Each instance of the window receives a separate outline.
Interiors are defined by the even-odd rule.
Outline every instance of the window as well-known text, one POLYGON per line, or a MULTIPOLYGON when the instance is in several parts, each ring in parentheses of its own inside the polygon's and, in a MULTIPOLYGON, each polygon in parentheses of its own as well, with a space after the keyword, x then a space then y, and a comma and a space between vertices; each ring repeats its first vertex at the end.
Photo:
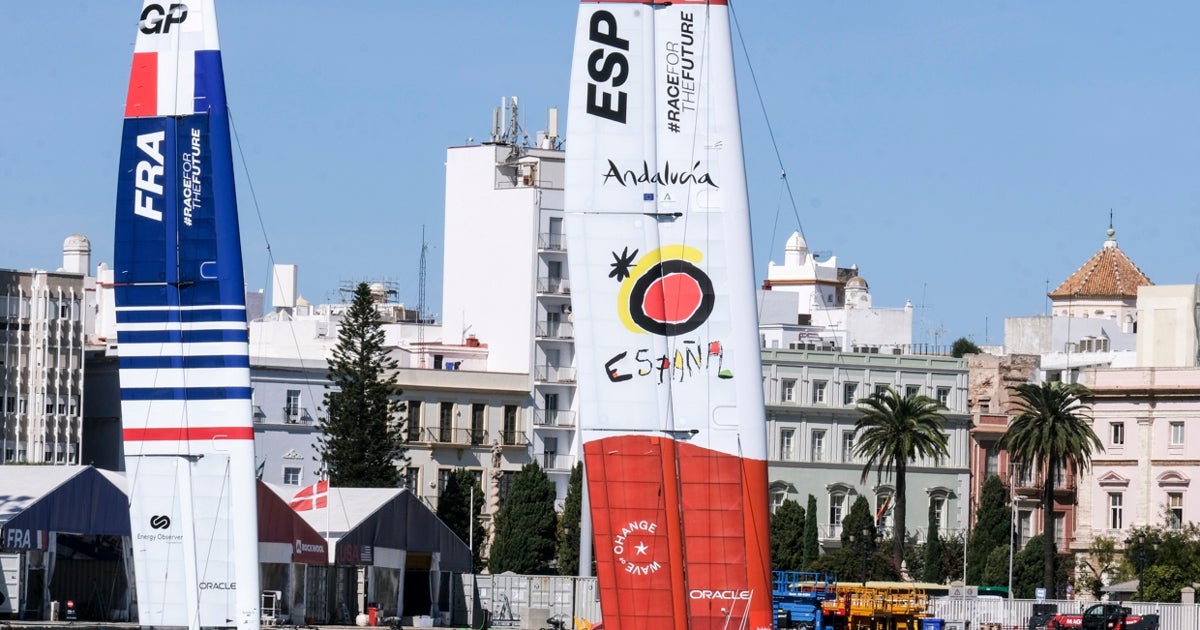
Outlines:
POLYGON ((405 488, 412 492, 416 493, 419 486, 419 477, 420 469, 414 466, 410 466, 405 469, 403 483, 405 488))
POLYGON ((554 470, 562 467, 561 462, 558 461, 558 437, 545 437, 543 440, 543 456, 544 454, 543 468, 547 470, 554 470))
POLYGON ((843 384, 843 405, 852 405, 856 404, 858 383, 852 382, 848 382, 843 384))
POLYGON ((855 433, 854 431, 843 431, 842 434, 841 446, 842 462, 851 462, 853 458, 854 441, 855 433))
POLYGON ((794 402, 795 400, 796 379, 784 379, 782 382, 782 402, 794 402))
POLYGON ((454 404, 449 402, 443 402, 440 404, 439 425, 439 442, 447 443, 451 441, 453 426, 453 416, 454 404))
POLYGON ((881 493, 876 496, 876 502, 875 511, 877 523, 876 524, 878 528, 887 528, 892 526, 892 495, 889 493, 881 493))
POLYGON ((503 504, 506 499, 510 489, 513 478, 515 474, 513 471, 503 471, 497 485, 498 487, 498 503, 503 504))
POLYGON ((283 472, 283 484, 288 485, 297 486, 301 485, 301 477, 302 469, 299 467, 284 467, 283 472))
POLYGON ((830 524, 831 536, 836 536, 840 535, 840 527, 842 522, 846 498, 846 495, 841 493, 830 494, 829 526, 830 524))
POLYGON ((918 385, 906 385, 904 391, 906 397, 916 396, 920 394, 921 387, 918 385))
POLYGON ((1170 492, 1168 495, 1167 507, 1169 519, 1169 527, 1174 530, 1180 530, 1183 520, 1183 494, 1180 492, 1170 492))
POLYGON ((503 441, 504 445, 515 445, 517 442, 517 405, 504 405, 504 412, 503 441))
POLYGON ((813 430, 811 434, 812 461, 823 461, 824 459, 825 430, 813 430))
POLYGON ((1057 549, 1061 552, 1066 549, 1065 532, 1065 514, 1060 512, 1055 512, 1053 517, 1054 521, 1054 538, 1057 549))
POLYGON ((1111 436, 1110 443, 1115 446, 1124 445, 1125 441, 1125 429, 1124 422, 1114 422, 1110 424, 1110 434, 1111 436))
POLYGON ((1184 444, 1184 423, 1180 421, 1175 422, 1171 422, 1169 426, 1170 434, 1170 440, 1169 444, 1172 446, 1179 446, 1184 444))
POLYGON ((437 489, 439 498, 443 494, 450 478, 454 474, 454 470, 450 468, 438 468, 438 476, 437 489))
POLYGON ((285 407, 285 422, 292 423, 298 422, 300 417, 301 399, 301 390, 286 390, 285 407))
POLYGON ((773 491, 770 495, 771 504, 770 508, 773 515, 782 505, 785 500, 787 495, 786 491, 773 491))
POLYGON ((985 459, 985 479, 990 476, 999 474, 999 450, 998 443, 990 445, 986 448, 985 459))
POLYGON ((795 460, 794 439, 795 430, 790 428, 786 428, 780 430, 780 458, 785 461, 791 461, 795 460))
POLYGON ((944 407, 948 407, 948 404, 950 392, 950 387, 937 387, 936 392, 936 398, 938 403, 944 407))
POLYGON ((813 404, 825 404, 826 400, 826 393, 828 382, 824 380, 813 381, 813 395, 812 400, 813 404))
POLYGON ((414 442, 420 441, 421 433, 421 401, 407 401, 407 417, 406 421, 407 441, 414 442))
POLYGON ((1109 515, 1108 524, 1110 530, 1119 530, 1123 529, 1123 493, 1109 493, 1109 515))
POLYGON ((930 498, 931 503, 932 515, 934 519, 934 524, 940 536, 945 534, 947 530, 945 520, 946 497, 942 495, 935 495, 930 498))
POLYGON ((1018 526, 1019 546, 1023 549, 1032 536, 1032 512, 1028 510, 1018 510, 1018 526))
POLYGON ((481 403, 473 403, 472 407, 470 444, 477 445, 484 443, 484 419, 486 406, 481 403))
POLYGON ((888 384, 880 383, 876 383, 874 386, 873 395, 877 396, 881 396, 886 393, 888 388, 888 384))
POLYGON ((16 409, 16 396, 6 396, 6 413, 14 413, 16 409))

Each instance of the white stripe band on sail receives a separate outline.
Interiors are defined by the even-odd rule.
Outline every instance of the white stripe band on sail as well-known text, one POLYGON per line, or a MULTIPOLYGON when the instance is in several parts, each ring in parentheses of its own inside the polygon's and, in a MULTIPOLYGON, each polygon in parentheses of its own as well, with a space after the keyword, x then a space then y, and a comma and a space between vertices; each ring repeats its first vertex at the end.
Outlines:
POLYGON ((217 321, 213 322, 161 322, 139 323, 118 323, 117 332, 164 331, 180 330, 185 331, 214 330, 246 330, 246 324, 242 322, 230 321, 217 321))
POLYGON ((244 306, 230 305, 204 305, 200 306, 125 306, 116 308, 116 312, 127 312, 174 311, 221 311, 225 310, 242 311, 246 310, 244 306))
POLYGON ((122 343, 118 345, 118 355, 124 357, 184 357, 207 356, 248 356, 249 346, 248 342, 203 342, 200 343, 122 343))
POLYGON ((121 375, 121 385, 123 389, 130 388, 185 388, 208 387, 244 387, 249 380, 249 368, 195 368, 181 369, 177 368, 123 369, 121 375))

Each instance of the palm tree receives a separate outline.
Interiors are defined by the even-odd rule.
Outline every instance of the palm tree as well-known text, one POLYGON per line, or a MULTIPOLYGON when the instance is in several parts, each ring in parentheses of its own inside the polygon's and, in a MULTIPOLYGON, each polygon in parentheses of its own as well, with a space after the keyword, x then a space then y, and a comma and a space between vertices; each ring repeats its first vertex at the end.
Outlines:
POLYGON ((948 456, 946 437, 942 431, 945 421, 941 413, 946 408, 933 399, 923 395, 902 396, 894 389, 889 387, 883 391, 857 401, 857 409, 861 415, 855 426, 857 436, 855 448, 855 455, 867 458, 860 481, 864 484, 872 468, 880 478, 885 475, 895 475, 895 494, 893 544, 892 557, 897 570, 901 567, 906 539, 906 471, 909 462, 921 457, 926 458, 948 456))
POLYGON ((1092 429, 1090 410, 1082 401, 1093 394, 1083 385, 1053 381, 1040 384, 1026 383, 1007 388, 1013 395, 1011 406, 1019 415, 1013 419, 999 442, 1000 448, 1008 450, 1010 461, 1019 462, 1023 474, 1030 469, 1042 472, 1043 533, 1043 555, 1044 585, 1048 588, 1055 588, 1056 555, 1054 529, 1053 492, 1057 470, 1063 468, 1074 473, 1085 470, 1090 466, 1093 446, 1103 453, 1102 443, 1092 429))

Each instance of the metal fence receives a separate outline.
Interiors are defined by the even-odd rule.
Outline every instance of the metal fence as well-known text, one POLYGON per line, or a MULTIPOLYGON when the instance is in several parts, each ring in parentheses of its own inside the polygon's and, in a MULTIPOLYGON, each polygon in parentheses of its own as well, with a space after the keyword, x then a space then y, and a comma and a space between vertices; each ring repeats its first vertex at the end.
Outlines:
MULTIPOLYGON (((930 600, 930 616, 952 621, 969 621, 971 629, 986 628, 988 624, 999 624, 1003 629, 1027 628, 1034 604, 1043 603, 1056 605, 1059 613, 1081 614, 1084 608, 1098 602, 1067 600, 1050 600, 1039 602, 1035 600, 1019 599, 1010 600, 990 597, 967 598, 943 597, 930 600)), ((1131 608, 1134 614, 1158 614, 1160 621, 1159 627, 1163 630, 1200 630, 1200 604, 1124 602, 1124 606, 1131 608)))
POLYGON ((478 608, 488 613, 491 627, 506 628, 534 629, 547 627, 547 620, 552 616, 569 620, 565 627, 576 627, 575 619, 597 624, 601 620, 598 590, 595 578, 548 576, 501 575, 473 575, 473 590, 478 599, 478 608))

